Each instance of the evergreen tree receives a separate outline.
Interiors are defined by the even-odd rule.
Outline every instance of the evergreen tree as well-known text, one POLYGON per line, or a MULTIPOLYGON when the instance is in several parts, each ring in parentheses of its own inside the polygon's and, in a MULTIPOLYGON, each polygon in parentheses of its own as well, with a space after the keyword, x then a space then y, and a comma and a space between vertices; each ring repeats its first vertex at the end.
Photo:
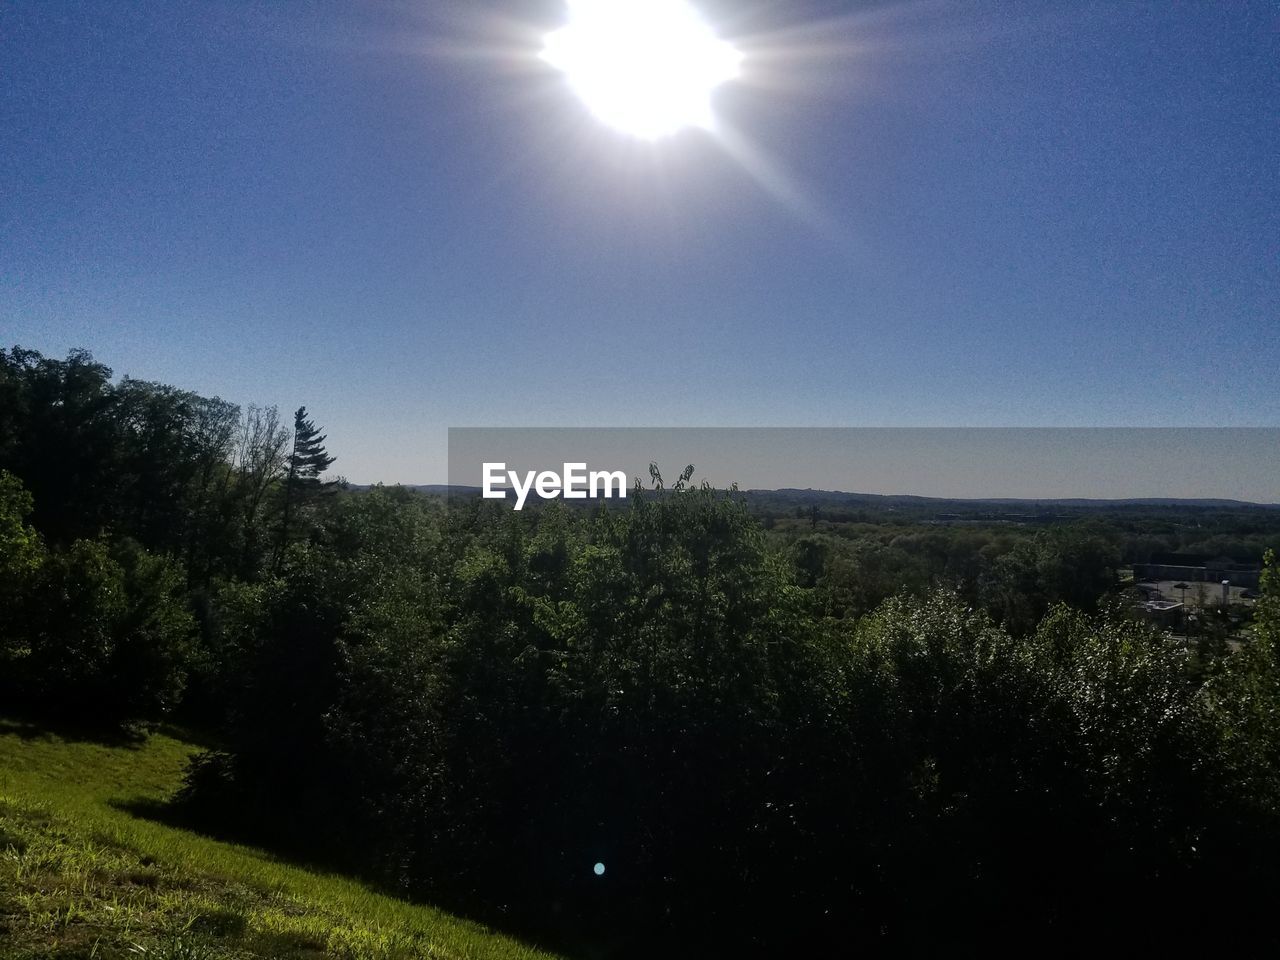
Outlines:
POLYGON ((323 444, 327 437, 321 434, 313 421, 308 419, 305 405, 296 411, 292 451, 288 461, 288 472, 285 483, 283 513, 275 560, 275 565, 278 570, 288 539, 291 521, 297 507, 326 488, 331 487, 331 482, 321 481, 321 475, 336 459, 328 454, 323 444))

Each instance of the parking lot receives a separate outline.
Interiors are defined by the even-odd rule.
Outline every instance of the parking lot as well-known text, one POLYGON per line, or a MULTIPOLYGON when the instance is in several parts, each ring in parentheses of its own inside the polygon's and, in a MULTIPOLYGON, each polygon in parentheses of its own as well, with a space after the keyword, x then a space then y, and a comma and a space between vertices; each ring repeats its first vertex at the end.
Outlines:
MULTIPOLYGON (((1167 580, 1160 581, 1140 581, 1135 584, 1136 588, 1148 593, 1151 599, 1173 600, 1183 602, 1189 607, 1212 606, 1221 603, 1222 587, 1220 583, 1167 580), (1176 588, 1179 584, 1185 584, 1186 590, 1176 588)), ((1230 603, 1249 605, 1255 600, 1243 596, 1247 588, 1233 585, 1228 587, 1228 598, 1230 603)))

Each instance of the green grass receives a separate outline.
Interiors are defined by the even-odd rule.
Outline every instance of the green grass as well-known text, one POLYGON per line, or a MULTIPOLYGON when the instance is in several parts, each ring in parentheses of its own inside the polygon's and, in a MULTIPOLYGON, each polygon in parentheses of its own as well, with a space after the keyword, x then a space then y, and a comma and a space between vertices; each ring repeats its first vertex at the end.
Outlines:
POLYGON ((0 720, 0 958, 7 960, 73 960, 222 960, 226 958, 344 958, 348 960, 397 960, 449 958, 542 958, 548 954, 428 906, 410 904, 376 892, 348 877, 314 872, 281 861, 258 849, 224 842, 133 815, 113 804, 165 800, 178 784, 183 766, 196 747, 172 736, 156 734, 137 746, 112 746, 70 740, 0 720))

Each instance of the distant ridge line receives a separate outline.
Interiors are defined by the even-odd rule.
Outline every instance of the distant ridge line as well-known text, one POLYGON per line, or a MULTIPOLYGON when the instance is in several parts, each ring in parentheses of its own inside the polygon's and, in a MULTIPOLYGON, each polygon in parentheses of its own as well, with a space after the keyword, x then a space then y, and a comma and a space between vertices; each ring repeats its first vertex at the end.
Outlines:
MULTIPOLYGON (((1264 503, 1226 498, 1141 497, 1129 498, 1055 498, 941 497, 906 494, 874 494, 806 488, 750 488, 740 491, 750 498, 774 497, 795 500, 818 501, 866 502, 879 504, 906 503, 915 505, 950 504, 1043 507, 1093 507, 1156 506, 1218 508, 1254 508, 1270 510, 1280 509, 1280 503, 1264 503)), ((352 484, 347 485, 354 490, 368 490, 378 486, 397 487, 430 494, 479 495, 481 488, 477 486, 441 484, 352 484)))

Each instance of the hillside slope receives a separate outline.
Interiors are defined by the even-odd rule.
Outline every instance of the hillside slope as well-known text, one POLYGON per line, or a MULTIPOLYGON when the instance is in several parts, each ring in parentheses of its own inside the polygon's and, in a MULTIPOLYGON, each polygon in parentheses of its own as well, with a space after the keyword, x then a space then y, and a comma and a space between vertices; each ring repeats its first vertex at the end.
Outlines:
POLYGON ((376 893, 350 878, 310 872, 252 848, 226 843, 130 814, 129 806, 165 799, 177 785, 185 761, 197 747, 160 733, 137 745, 115 746, 67 740, 17 723, 0 721, 0 959, 89 958, 96 960, 222 960, 226 958, 344 958, 348 960, 432 960, 450 958, 532 960, 550 955, 432 908, 410 904, 376 893))

